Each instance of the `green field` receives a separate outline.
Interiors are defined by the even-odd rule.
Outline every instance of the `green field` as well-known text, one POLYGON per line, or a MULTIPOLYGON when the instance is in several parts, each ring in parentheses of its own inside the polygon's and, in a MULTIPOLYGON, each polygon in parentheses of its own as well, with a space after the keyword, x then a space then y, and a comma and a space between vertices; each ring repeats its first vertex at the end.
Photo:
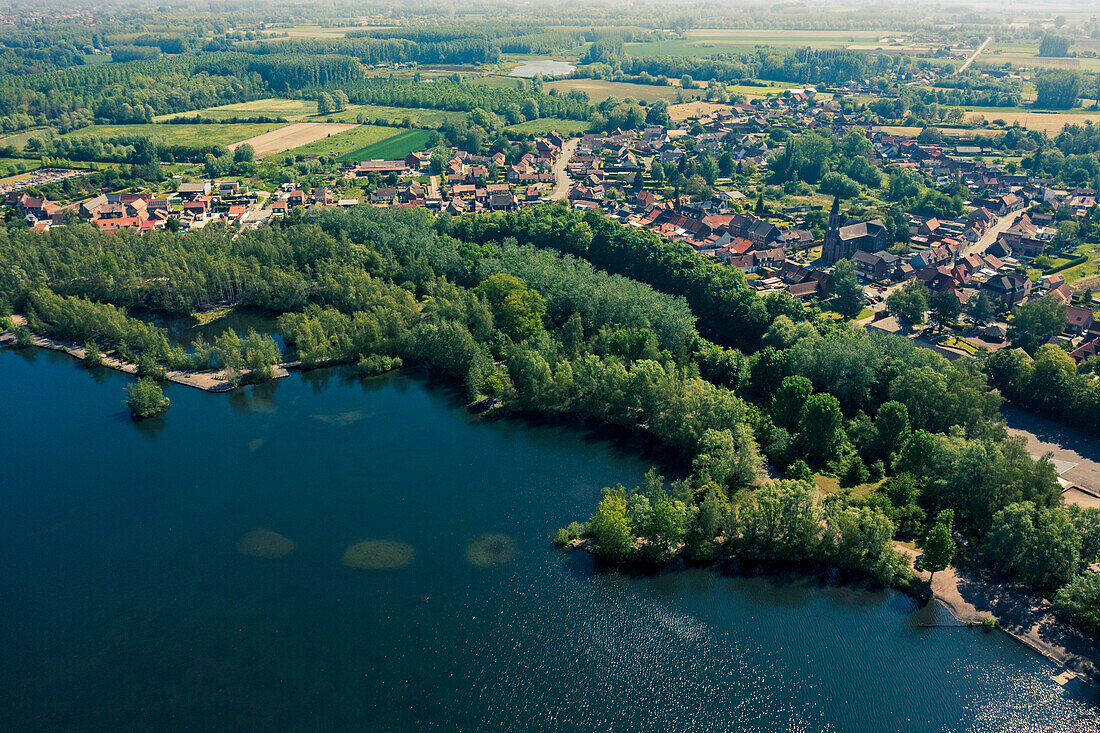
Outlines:
POLYGON ((0 176, 3 176, 0 183, 10 183, 28 177, 30 173, 37 169, 41 166, 38 160, 23 159, 15 158, 0 158, 0 176))
POLYGON ((0 137, 0 147, 11 147, 17 152, 22 151, 27 141, 31 138, 36 138, 43 140, 52 136, 52 128, 33 128, 9 135, 0 137))
POLYGON ((420 108, 409 108, 374 105, 350 105, 347 109, 341 112, 323 116, 325 121, 331 120, 335 122, 357 122, 360 116, 370 120, 402 121, 407 118, 416 126, 431 128, 436 128, 448 121, 458 121, 464 119, 465 112, 420 108))
POLYGON ((184 146, 227 145, 247 139, 282 127, 283 123, 236 123, 214 124, 153 124, 117 125, 93 125, 63 135, 68 138, 85 137, 97 137, 106 138, 143 136, 167 145, 180 145, 184 146))
POLYGON ((313 155, 339 157, 398 135, 403 131, 399 128, 368 125, 361 125, 356 127, 278 154, 282 156, 313 155))
MULTIPOLYGON (((588 93, 592 102, 597 103, 609 97, 613 96, 620 100, 630 97, 639 101, 644 100, 648 102, 664 99, 673 102, 681 91, 680 87, 626 83, 582 78, 555 81, 544 84, 545 91, 555 88, 561 93, 565 93, 572 89, 582 89, 588 93)), ((703 95, 703 89, 684 92, 684 98, 703 95)))
POLYGON ((1089 243, 1080 246, 1074 251, 1073 256, 1085 255, 1089 257, 1088 261, 1063 271, 1067 283, 1073 283, 1084 278, 1096 276, 1100 273, 1100 244, 1093 243, 1089 243))
POLYGON ((543 118, 505 127, 509 131, 535 135, 545 135, 552 131, 556 131, 563 135, 571 136, 580 134, 588 131, 591 125, 588 121, 567 120, 552 118, 543 118))
POLYGON ((768 86, 759 86, 743 84, 735 85, 727 85, 726 89, 729 94, 738 94, 746 96, 747 98, 758 97, 773 95, 780 95, 787 89, 799 86, 792 83, 782 82, 766 82, 768 86))
POLYGON ((317 102, 310 100, 271 98, 202 109, 190 112, 162 115, 153 119, 155 123, 178 117, 189 117, 199 116, 205 119, 222 120, 235 118, 276 117, 292 121, 300 121, 317 114, 317 102))
POLYGON ((391 160, 403 158, 410 153, 422 150, 427 146, 430 136, 428 131, 420 129, 413 129, 404 131, 380 141, 365 146, 339 156, 338 160, 342 162, 358 162, 364 160, 382 159, 391 160))

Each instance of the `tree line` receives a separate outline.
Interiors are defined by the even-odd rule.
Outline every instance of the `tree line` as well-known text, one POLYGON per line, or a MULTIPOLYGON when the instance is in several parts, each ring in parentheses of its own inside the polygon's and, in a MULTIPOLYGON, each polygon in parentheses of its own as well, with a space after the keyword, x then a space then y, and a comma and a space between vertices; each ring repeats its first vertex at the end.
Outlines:
MULTIPOLYGON (((685 247, 553 204, 517 212, 437 219, 418 209, 323 211, 256 231, 104 235, 83 224, 36 235, 18 227, 0 229, 0 297, 8 308, 32 314, 34 327, 74 340, 96 338, 168 365, 222 350, 248 360, 245 344, 171 345, 158 330, 132 323, 119 309, 138 305, 181 314, 214 304, 252 304, 278 312, 280 330, 307 366, 352 361, 369 375, 398 358, 408 365, 426 363, 464 383, 469 399, 507 410, 559 413, 628 427, 684 452, 693 463, 690 476, 607 499, 616 516, 626 512, 607 545, 663 555, 690 544, 691 552, 829 562, 873 574, 885 582, 908 583, 907 569, 891 545, 895 537, 923 537, 945 509, 999 568, 1055 597, 1082 598, 1078 571, 1095 556, 1094 513, 1073 513, 1062 506, 1053 468, 1007 438, 996 419, 999 401, 976 362, 950 362, 905 340, 853 329, 785 296, 756 297, 735 270, 703 260, 685 247), (887 477, 866 497, 817 497, 808 483, 815 470, 852 485, 887 477), (764 458, 789 477, 789 483, 764 486, 764 458), (987 536, 1023 538, 1014 545, 981 542, 987 536)), ((582 532, 601 537, 601 509, 582 532)))

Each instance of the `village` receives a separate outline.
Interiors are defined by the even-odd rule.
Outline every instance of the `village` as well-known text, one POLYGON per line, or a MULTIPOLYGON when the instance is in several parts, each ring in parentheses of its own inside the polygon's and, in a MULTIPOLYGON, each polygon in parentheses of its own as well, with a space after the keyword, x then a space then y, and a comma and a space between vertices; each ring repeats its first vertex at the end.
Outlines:
POLYGON ((326 185, 303 187, 290 180, 267 192, 238 180, 177 179, 174 191, 110 191, 65 205, 14 190, 4 201, 37 232, 82 219, 105 231, 193 230, 209 226, 259 227, 310 207, 353 206, 421 208, 446 215, 513 210, 548 201, 563 201, 575 209, 601 212, 627 226, 643 228, 743 272, 748 283, 762 295, 783 292, 796 299, 830 300, 834 267, 840 259, 853 262, 863 288, 865 309, 856 320, 870 329, 906 336, 951 358, 1004 348, 1013 309, 1047 295, 1066 307, 1066 331, 1054 337, 1079 362, 1100 354, 1100 330, 1091 303, 1075 296, 1060 273, 1039 268, 1057 236, 1055 210, 1083 220, 1096 207, 1096 190, 1068 187, 990 162, 981 146, 923 142, 849 119, 835 102, 815 103, 816 90, 808 87, 748 104, 712 104, 680 121, 566 137, 554 132, 535 139, 531 151, 509 165, 505 154, 479 155, 449 147, 445 163, 431 148, 394 160, 367 160, 334 168, 326 185), (906 214, 900 237, 881 219, 852 215, 874 203, 854 198, 844 214, 839 197, 777 210, 731 186, 732 169, 744 177, 767 171, 774 129, 828 130, 838 137, 860 129, 871 146, 866 155, 885 171, 904 169, 918 172, 939 183, 959 182, 970 194, 963 213, 953 219, 906 214), (929 296, 947 292, 960 304, 951 329, 939 329, 889 311, 887 296, 912 280, 923 284, 929 296), (660 186, 670 171, 697 170, 703 158, 723 164, 683 180, 685 191, 660 186), (992 306, 973 313, 979 297, 992 306))

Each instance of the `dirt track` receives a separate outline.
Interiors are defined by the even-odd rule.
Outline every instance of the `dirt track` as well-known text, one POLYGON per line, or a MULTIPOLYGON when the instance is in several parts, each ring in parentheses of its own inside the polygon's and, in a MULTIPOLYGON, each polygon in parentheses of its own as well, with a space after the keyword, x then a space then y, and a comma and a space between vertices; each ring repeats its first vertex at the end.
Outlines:
POLYGON ((241 141, 228 146, 228 150, 233 150, 238 146, 245 143, 252 145, 255 150, 256 158, 261 158, 267 154, 278 153, 298 147, 324 138, 330 135, 354 128, 357 124, 339 123, 323 123, 301 122, 287 125, 276 130, 241 141))

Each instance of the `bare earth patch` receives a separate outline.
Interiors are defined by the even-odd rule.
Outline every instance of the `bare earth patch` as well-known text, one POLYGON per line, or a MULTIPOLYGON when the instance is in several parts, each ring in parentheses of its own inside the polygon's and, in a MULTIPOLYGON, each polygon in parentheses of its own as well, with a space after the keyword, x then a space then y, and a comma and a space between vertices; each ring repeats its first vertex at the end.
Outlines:
POLYGON ((696 101, 679 104, 671 105, 668 110, 670 119, 675 122, 680 122, 689 118, 703 116, 720 109, 728 109, 728 105, 724 105, 716 103, 703 101, 696 101))
POLYGON ((266 155, 286 151, 356 127, 356 124, 344 123, 326 123, 300 122, 287 125, 276 130, 241 141, 228 146, 228 150, 233 150, 241 144, 248 143, 254 148, 256 157, 261 158, 266 155))

